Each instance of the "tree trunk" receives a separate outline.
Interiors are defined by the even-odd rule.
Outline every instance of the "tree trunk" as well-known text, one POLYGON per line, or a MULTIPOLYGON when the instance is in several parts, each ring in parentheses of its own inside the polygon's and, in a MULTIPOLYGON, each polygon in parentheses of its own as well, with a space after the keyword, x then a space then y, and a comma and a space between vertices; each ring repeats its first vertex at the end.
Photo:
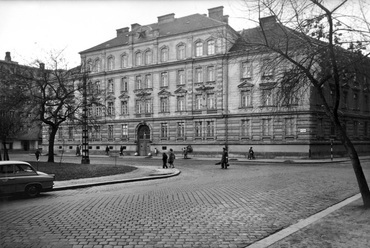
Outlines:
POLYGON ((363 172, 361 164, 356 150, 353 144, 348 137, 345 137, 345 146, 349 154, 352 164, 357 180, 360 191, 360 192, 362 196, 363 203, 365 208, 370 208, 370 193, 366 178, 363 172))
POLYGON ((48 162, 53 162, 54 164, 54 143, 56 134, 58 129, 53 127, 52 128, 49 136, 49 140, 48 155, 48 162))
POLYGON ((4 154, 4 161, 9 160, 8 150, 7 149, 6 144, 6 140, 3 140, 3 144, 4 154))

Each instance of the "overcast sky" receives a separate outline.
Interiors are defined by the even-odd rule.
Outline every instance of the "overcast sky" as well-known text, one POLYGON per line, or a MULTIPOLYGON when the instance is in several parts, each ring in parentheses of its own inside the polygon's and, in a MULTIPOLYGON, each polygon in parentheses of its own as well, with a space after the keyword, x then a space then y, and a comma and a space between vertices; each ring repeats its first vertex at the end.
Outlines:
POLYGON ((63 55, 69 62, 67 67, 74 67, 80 63, 80 57, 78 53, 115 37, 117 28, 130 27, 134 23, 145 25, 157 22, 157 17, 171 13, 175 13, 175 18, 181 17, 197 13, 208 14, 208 9, 213 7, 224 6, 224 15, 229 15, 229 24, 237 30, 257 25, 243 18, 246 14, 246 9, 243 5, 241 0, 172 0, 163 1, 145 0, 127 0, 105 1, 101 0, 89 1, 85 0, 69 1, 59 1, 53 0, 45 1, 8 1, 0 0, 0 59, 4 60, 6 51, 11 52, 12 60, 24 64, 29 64, 38 59, 44 60, 51 51, 60 51, 64 49, 63 55))

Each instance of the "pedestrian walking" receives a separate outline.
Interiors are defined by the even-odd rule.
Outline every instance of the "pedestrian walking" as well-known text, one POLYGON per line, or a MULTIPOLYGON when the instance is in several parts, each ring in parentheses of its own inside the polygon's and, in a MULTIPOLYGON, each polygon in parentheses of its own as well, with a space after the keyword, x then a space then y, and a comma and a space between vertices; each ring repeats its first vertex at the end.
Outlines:
POLYGON ((109 152, 110 150, 108 146, 106 146, 105 152, 106 150, 106 155, 109 155, 109 152))
POLYGON ((183 153, 184 159, 187 159, 188 150, 187 147, 184 147, 183 149, 183 153))
POLYGON ((35 153, 36 159, 38 162, 39 160, 39 156, 40 158, 41 153, 38 148, 35 153))
POLYGON ((159 155, 158 154, 158 149, 156 147, 154 150, 155 156, 159 155))
POLYGON ((163 168, 168 168, 167 163, 168 156, 167 155, 164 151, 162 154, 163 168))
POLYGON ((175 154, 174 154, 172 149, 170 149, 169 157, 168 160, 169 166, 170 168, 174 168, 174 166, 175 154))
POLYGON ((223 151, 221 161, 221 168, 223 169, 227 169, 228 163, 228 153, 226 149, 227 148, 223 148, 223 151))
POLYGON ((124 148, 122 145, 120 148, 120 156, 123 156, 123 152, 124 148))
POLYGON ((80 150, 80 146, 78 145, 77 144, 76 151, 76 156, 80 156, 81 154, 80 150))
POLYGON ((254 159, 255 159, 254 152, 252 147, 251 146, 248 152, 248 159, 251 159, 249 160, 254 159))

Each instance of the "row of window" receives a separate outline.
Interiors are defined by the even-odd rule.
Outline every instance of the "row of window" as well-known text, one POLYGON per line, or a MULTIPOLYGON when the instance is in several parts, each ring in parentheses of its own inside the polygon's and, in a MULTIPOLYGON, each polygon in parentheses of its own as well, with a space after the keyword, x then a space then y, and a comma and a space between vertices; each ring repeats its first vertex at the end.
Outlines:
MULTIPOLYGON (((201 41, 197 41, 194 45, 194 53, 195 57, 199 57, 205 55, 214 55, 216 52, 216 47, 215 40, 212 39, 205 42, 201 41)), ((135 66, 149 65, 153 63, 153 51, 150 49, 143 51, 139 50, 135 51, 134 56, 134 62, 133 62, 135 66)), ((176 46, 176 57, 178 60, 187 59, 186 48, 186 44, 181 43, 176 46)), ((162 46, 159 51, 159 56, 160 62, 165 62, 169 61, 170 53, 170 48, 167 46, 162 46)), ((101 59, 97 58, 95 61, 89 60, 88 62, 89 70, 93 72, 98 72, 102 71, 101 59)), ((120 57, 120 68, 129 68, 129 55, 125 53, 120 57)), ((115 57, 111 55, 107 59, 107 70, 110 71, 115 69, 115 57)))
MULTIPOLYGON (((361 135, 364 137, 368 137, 369 135, 369 126, 368 122, 361 122, 357 120, 355 120, 350 122, 348 121, 343 121, 342 124, 347 133, 349 131, 348 127, 351 123, 352 127, 350 135, 354 137, 360 137, 361 135), (362 133, 360 133, 360 126, 363 125, 362 128, 362 133)), ((316 132, 317 137, 322 137, 322 138, 326 136, 325 127, 325 120, 321 118, 317 120, 317 134, 316 132)), ((330 131, 329 135, 333 137, 339 136, 337 132, 338 132, 336 127, 332 122, 330 126, 330 131)))
MULTIPOLYGON (((200 67, 195 69, 195 79, 196 83, 203 83, 206 79, 206 82, 215 82, 215 66, 209 66, 205 68, 206 72, 205 78, 204 77, 204 68, 200 67)), ((153 74, 149 73, 150 74, 139 75, 135 76, 135 90, 145 89, 149 88, 153 88, 153 74)), ((176 71, 176 81, 177 85, 185 85, 186 81, 185 70, 181 69, 176 71)), ((160 87, 168 87, 170 81, 168 72, 160 72, 160 87)), ((100 81, 96 81, 94 84, 90 81, 88 85, 88 88, 91 94, 94 92, 99 93, 101 90, 101 85, 100 81)), ((128 92, 129 88, 128 77, 122 77, 120 81, 120 92, 128 92)), ((114 93, 115 84, 114 79, 108 79, 107 84, 107 93, 114 93)))

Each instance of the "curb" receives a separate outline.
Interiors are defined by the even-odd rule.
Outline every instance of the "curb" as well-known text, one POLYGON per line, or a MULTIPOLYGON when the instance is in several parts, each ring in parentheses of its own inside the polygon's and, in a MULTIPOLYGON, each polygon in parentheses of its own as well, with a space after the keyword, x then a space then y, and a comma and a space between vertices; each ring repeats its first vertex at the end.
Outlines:
POLYGON ((100 182, 86 183, 73 185, 63 186, 56 187, 49 191, 58 191, 74 189, 91 187, 95 186, 99 186, 112 184, 125 183, 141 181, 146 181, 158 179, 162 179, 172 177, 179 175, 181 171, 176 169, 177 171, 173 173, 171 173, 159 175, 148 176, 136 178, 127 179, 115 180, 100 182))

